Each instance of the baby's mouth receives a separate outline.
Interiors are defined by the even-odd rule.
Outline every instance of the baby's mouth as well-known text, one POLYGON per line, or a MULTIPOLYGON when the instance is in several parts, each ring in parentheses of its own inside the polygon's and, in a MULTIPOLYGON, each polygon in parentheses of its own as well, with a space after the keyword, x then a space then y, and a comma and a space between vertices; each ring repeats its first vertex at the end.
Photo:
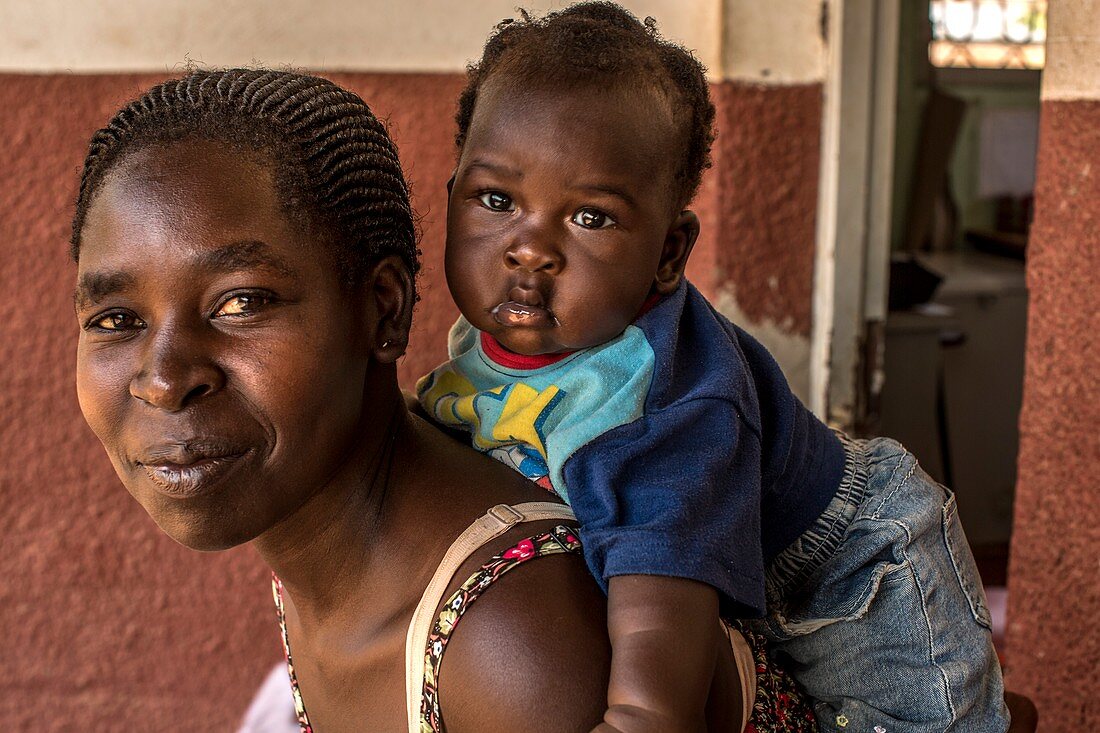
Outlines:
POLYGON ((490 312, 496 322, 506 327, 544 328, 558 325, 557 319, 549 309, 543 306, 522 303, 514 300, 508 300, 492 308, 490 312))

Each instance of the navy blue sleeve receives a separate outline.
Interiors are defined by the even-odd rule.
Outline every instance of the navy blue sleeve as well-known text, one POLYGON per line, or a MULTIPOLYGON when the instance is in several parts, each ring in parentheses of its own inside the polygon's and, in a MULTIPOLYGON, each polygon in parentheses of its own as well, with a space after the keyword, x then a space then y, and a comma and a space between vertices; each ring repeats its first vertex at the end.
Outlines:
POLYGON ((715 398, 698 398, 677 403, 605 433, 576 452, 563 467, 572 507, 580 522, 584 551, 589 567, 606 592, 609 577, 636 574, 682 577, 706 583, 719 590, 721 612, 728 617, 760 616, 764 611, 763 566, 760 529, 760 445, 759 436, 740 419, 732 402, 715 398))

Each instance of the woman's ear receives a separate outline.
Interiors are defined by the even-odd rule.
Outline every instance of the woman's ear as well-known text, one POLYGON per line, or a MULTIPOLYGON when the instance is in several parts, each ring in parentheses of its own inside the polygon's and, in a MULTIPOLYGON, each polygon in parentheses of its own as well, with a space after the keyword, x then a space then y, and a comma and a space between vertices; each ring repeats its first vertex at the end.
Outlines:
POLYGON ((369 308, 373 311, 375 327, 370 346, 375 360, 382 363, 394 363, 407 349, 413 309, 415 299, 412 276, 401 257, 393 255, 381 259, 371 267, 364 282, 369 300, 369 308))
POLYGON ((662 295, 666 295, 674 291, 681 281, 688 257, 699 235, 700 227, 698 217, 693 211, 684 210, 675 219, 666 236, 659 266, 654 280, 654 290, 662 295))

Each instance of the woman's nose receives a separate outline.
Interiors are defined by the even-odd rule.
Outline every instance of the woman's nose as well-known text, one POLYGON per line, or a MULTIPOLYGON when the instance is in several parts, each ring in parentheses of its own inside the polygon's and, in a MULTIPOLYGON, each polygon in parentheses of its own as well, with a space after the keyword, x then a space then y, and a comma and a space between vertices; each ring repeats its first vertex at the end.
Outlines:
POLYGON ((200 399, 221 390, 225 384, 225 375, 221 368, 204 352, 194 340, 185 339, 178 331, 155 334, 146 351, 141 367, 131 380, 129 389, 132 396, 153 407, 170 412, 180 411, 200 399))
POLYGON ((543 272, 549 274, 557 274, 564 264, 564 258, 558 248, 551 244, 538 241, 530 238, 507 249, 504 256, 505 264, 509 269, 520 269, 532 272, 543 272))

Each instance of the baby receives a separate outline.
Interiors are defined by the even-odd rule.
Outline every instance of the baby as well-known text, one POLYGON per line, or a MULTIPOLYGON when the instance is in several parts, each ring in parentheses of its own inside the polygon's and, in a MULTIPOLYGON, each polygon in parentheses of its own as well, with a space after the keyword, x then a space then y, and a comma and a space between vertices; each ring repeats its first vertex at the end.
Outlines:
POLYGON ((456 167, 448 207, 446 277, 462 316, 450 333, 449 361, 422 379, 416 388, 422 408, 440 424, 470 432, 472 443, 568 501, 579 518, 587 563, 608 594, 613 660, 604 730, 699 731, 714 662, 717 619, 744 619, 790 657, 796 677, 815 701, 820 730, 1006 730, 1007 714, 980 583, 956 514, 953 497, 918 468, 912 456, 893 440, 852 441, 829 430, 796 399, 772 357, 761 345, 718 313, 682 275, 700 226, 688 208, 709 160, 714 114, 702 66, 687 52, 612 3, 594 2, 503 25, 490 37, 459 101, 456 167))

